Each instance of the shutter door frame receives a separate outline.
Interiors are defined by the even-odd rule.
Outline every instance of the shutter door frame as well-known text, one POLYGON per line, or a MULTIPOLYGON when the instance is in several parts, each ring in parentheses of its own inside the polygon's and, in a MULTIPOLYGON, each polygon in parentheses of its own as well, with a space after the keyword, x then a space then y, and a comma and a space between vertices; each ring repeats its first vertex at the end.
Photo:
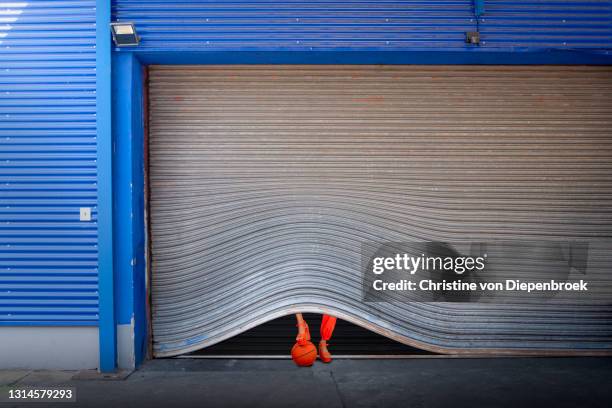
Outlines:
POLYGON ((434 352, 458 354, 609 355, 612 348, 612 307, 572 305, 549 307, 459 304, 411 304, 391 307, 361 304, 355 297, 357 281, 350 252, 371 233, 390 241, 403 238, 384 217, 390 212, 411 228, 403 239, 458 240, 468 231, 470 240, 547 238, 610 239, 610 213, 595 210, 612 204, 612 139, 608 132, 612 125, 612 68, 606 67, 477 66, 150 66, 149 166, 152 273, 152 316, 154 356, 180 355, 219 342, 275 318, 297 312, 328 313, 403 343, 434 352), (256 275, 248 275, 245 265, 230 280, 233 286, 224 289, 221 253, 237 256, 238 263, 261 255, 268 264, 289 262, 270 255, 270 246, 297 245, 297 254, 311 260, 312 254, 290 238, 291 225, 299 225, 302 239, 328 249, 336 245, 335 264, 323 256, 309 264, 309 275, 304 280, 290 262, 279 269, 287 278, 276 285, 261 285, 266 272, 255 267, 256 275), (400 192, 408 204, 385 191, 360 189, 369 176, 389 188, 410 187, 400 192), (257 245, 243 243, 240 238, 250 235, 260 240, 257 245), (260 231, 274 230, 270 237, 260 231), (384 210, 375 203, 388 203, 384 210))

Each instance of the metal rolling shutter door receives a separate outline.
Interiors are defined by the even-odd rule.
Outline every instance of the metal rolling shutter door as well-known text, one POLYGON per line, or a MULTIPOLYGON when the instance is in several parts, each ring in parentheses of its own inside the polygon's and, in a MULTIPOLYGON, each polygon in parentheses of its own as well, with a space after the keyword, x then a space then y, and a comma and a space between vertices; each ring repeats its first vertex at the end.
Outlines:
POLYGON ((422 239, 445 241, 505 239, 608 239, 612 234, 612 68, 606 67, 349 66, 157 66, 150 69, 150 161, 153 323, 154 349, 157 356, 177 355, 216 343, 274 318, 300 310, 308 312, 327 312, 405 343, 439 352, 541 351, 609 351, 612 346, 612 308, 599 306, 489 305, 436 303, 364 304, 360 298, 359 261, 360 242, 368 240, 395 241, 422 239))

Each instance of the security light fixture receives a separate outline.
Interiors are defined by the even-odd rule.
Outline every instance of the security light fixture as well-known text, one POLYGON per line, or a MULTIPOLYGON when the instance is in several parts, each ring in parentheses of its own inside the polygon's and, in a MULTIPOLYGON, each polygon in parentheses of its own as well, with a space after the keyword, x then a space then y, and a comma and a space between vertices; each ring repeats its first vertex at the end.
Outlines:
POLYGON ((137 46, 139 43, 139 38, 136 32, 135 28, 134 23, 126 22, 114 22, 110 24, 112 35, 113 40, 116 46, 120 47, 127 46, 137 46))

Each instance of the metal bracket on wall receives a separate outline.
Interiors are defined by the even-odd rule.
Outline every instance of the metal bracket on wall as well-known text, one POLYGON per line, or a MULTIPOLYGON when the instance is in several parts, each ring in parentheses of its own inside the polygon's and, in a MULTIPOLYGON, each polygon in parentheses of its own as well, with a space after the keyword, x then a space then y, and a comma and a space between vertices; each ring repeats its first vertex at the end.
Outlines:
POLYGON ((474 0, 474 10, 473 10, 476 22, 476 31, 470 31, 465 33, 466 37, 465 38, 465 43, 476 45, 480 45, 480 30, 479 32, 480 17, 484 12, 485 5, 484 4, 484 0, 474 0))
POLYGON ((465 33, 466 37, 465 38, 465 42, 469 44, 479 45, 480 43, 480 35, 478 31, 471 31, 465 33))

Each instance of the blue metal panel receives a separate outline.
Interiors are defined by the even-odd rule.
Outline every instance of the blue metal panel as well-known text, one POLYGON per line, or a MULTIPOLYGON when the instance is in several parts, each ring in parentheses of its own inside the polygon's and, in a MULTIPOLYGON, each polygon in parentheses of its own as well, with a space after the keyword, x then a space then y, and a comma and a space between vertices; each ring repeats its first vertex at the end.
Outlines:
POLYGON ((98 190, 99 194, 98 201, 100 217, 99 232, 99 281, 100 303, 99 336, 99 369, 103 372, 111 372, 116 368, 117 358, 115 304, 115 293, 113 223, 113 146, 111 121, 112 117, 111 100, 112 95, 111 78, 111 43, 109 29, 111 14, 111 9, 109 1, 98 1, 96 11, 96 84, 97 96, 96 100, 97 148, 98 190))
POLYGON ((118 53, 113 56, 112 70, 113 78, 113 129, 115 152, 115 159, 113 165, 114 183, 115 257, 115 289, 116 318, 118 324, 134 324, 133 343, 137 365, 143 359, 146 352, 147 338, 146 286, 145 280, 144 169, 144 148, 143 109, 144 103, 143 80, 143 67, 131 53, 118 53))
POLYGON ((480 17, 481 46, 488 48, 505 48, 510 47, 528 49, 542 48, 549 49, 612 49, 612 1, 606 0, 571 1, 547 0, 492 0, 486 2, 486 12, 480 17))
POLYGON ((220 0, 214 1, 158 1, 114 0, 114 19, 121 21, 134 21, 142 41, 138 49, 157 50, 200 50, 204 51, 239 50, 373 50, 438 49, 465 49, 464 32, 475 28, 472 0, 442 0, 438 1, 412 0, 377 1, 372 0, 350 1, 259 0, 251 1, 220 0))
POLYGON ((408 0, 382 1, 369 0, 353 1, 256 0, 248 1, 225 0, 173 1, 143 0, 114 0, 114 20, 135 22, 142 41, 140 46, 125 48, 121 50, 160 51, 413 51, 467 51, 481 53, 519 48, 523 51, 554 49, 612 49, 612 0, 572 1, 560 0, 487 0, 485 14, 482 0, 450 0, 430 1, 408 0), (483 34, 480 46, 465 44, 464 32, 477 30, 475 14, 482 14, 479 23, 483 34))
POLYGON ((309 64, 313 65, 324 64, 378 64, 397 65, 416 64, 439 65, 461 65, 465 64, 478 65, 490 64, 497 65, 535 65, 546 64, 569 65, 573 64, 590 65, 612 65, 612 52, 590 52, 571 50, 552 50, 548 51, 519 53, 513 52, 479 52, 475 50, 469 52, 453 51, 378 52, 358 52, 354 51, 338 52, 323 51, 295 52, 291 51, 271 52, 254 52, 250 51, 238 52, 225 51, 221 52, 184 52, 146 52, 140 51, 134 53, 143 64, 176 64, 180 65, 193 64, 309 64))
POLYGON ((6 3, 0 11, 0 325, 96 325, 98 320, 98 205, 96 127, 95 5, 93 1, 34 1, 6 3), (79 222, 79 207, 92 207, 92 222, 79 222))
MULTIPOLYGON (((133 236, 133 208, 136 203, 133 196, 132 167, 132 158, 135 152, 132 145, 132 109, 137 107, 132 105, 132 66, 136 62, 131 54, 126 53, 113 56, 112 68, 113 130, 115 151, 114 172, 114 193, 115 231, 117 239, 117 243, 114 253, 114 265, 116 277, 115 292, 116 306, 116 319, 118 324, 130 324, 133 317, 134 300, 133 291, 133 268, 135 258, 133 236)), ((137 149, 144 150, 141 139, 141 144, 137 149)))

